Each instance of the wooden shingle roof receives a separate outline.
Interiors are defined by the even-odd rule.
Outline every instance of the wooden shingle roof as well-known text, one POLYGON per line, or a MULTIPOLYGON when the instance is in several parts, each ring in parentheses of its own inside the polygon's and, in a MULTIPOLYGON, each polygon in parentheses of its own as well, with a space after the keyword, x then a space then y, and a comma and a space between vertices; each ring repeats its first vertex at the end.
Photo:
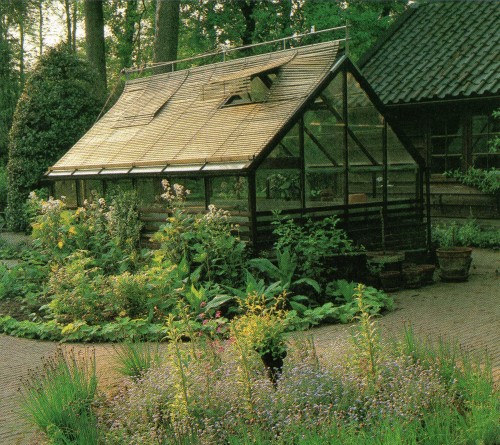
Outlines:
POLYGON ((326 76, 339 56, 339 42, 328 42, 298 48, 254 56, 129 81, 117 103, 51 168, 54 175, 81 170, 145 167, 165 167, 169 165, 217 163, 238 163, 239 168, 245 168, 270 142, 318 87, 326 76), (259 101, 224 107, 227 98, 247 91, 252 76, 271 71, 277 75, 265 98, 259 101))
POLYGON ((500 16, 500 2, 496 0, 473 1, 469 0, 438 1, 434 0, 415 5, 394 23, 385 35, 358 61, 361 70, 384 104, 416 103, 436 100, 466 98, 496 95, 500 93, 500 34, 499 30, 500 16))

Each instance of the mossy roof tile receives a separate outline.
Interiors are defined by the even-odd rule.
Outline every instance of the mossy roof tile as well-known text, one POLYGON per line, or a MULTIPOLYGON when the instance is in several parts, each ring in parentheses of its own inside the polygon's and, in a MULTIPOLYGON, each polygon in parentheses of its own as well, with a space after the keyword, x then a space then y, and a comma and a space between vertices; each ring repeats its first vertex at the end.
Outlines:
POLYGON ((432 1, 414 7, 394 24, 385 36, 370 50, 360 60, 362 72, 384 103, 391 104, 419 102, 450 98, 456 98, 489 95, 497 95, 500 91, 500 34, 499 30, 500 16, 500 0, 467 1, 432 1))

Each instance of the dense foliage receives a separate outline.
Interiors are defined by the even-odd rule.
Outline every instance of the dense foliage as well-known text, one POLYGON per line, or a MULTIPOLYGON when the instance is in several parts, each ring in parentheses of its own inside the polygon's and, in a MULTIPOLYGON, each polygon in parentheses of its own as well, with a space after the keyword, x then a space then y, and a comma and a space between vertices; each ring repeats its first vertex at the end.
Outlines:
POLYGON ((94 74, 87 64, 63 45, 46 52, 29 78, 15 111, 9 142, 8 181, 8 200, 7 215, 9 226, 15 230, 24 230, 28 223, 25 211, 25 202, 30 191, 37 187, 44 172, 83 135, 95 121, 103 102, 102 98, 95 91, 93 79, 94 74))
MULTIPOLYGON (((163 181, 168 217, 165 223, 153 237, 159 244, 159 249, 152 251, 139 249, 141 225, 137 208, 137 196, 133 193, 119 193, 109 202, 95 195, 76 210, 67 210, 63 199, 41 199, 34 192, 30 196, 28 208, 32 217, 32 248, 21 253, 5 251, 5 256, 17 256, 19 265, 0 268, 0 306, 11 307, 0 320, 0 330, 16 335, 52 339, 114 341, 133 336, 152 339, 165 338, 165 323, 169 316, 179 322, 187 312, 192 329, 222 333, 227 331, 230 318, 244 316, 254 298, 258 298, 268 311, 282 300, 282 308, 288 310, 289 318, 283 325, 287 331, 306 328, 322 322, 350 322, 359 311, 354 302, 355 284, 346 281, 316 280, 321 275, 321 257, 331 251, 313 252, 319 241, 328 249, 334 246, 339 255, 351 250, 351 243, 342 230, 335 227, 336 221, 330 219, 317 223, 318 231, 309 233, 292 222, 280 223, 277 227, 286 228, 278 237, 275 262, 267 258, 248 259, 247 246, 238 238, 238 227, 231 224, 229 212, 211 206, 205 214, 191 214, 184 206, 184 199, 189 192, 183 186, 163 181), (296 244, 292 250, 289 244, 298 233, 309 241, 296 244), (298 255, 310 260, 307 264, 309 268, 299 267, 298 255)), ((386 294, 373 288, 366 288, 366 298, 370 312, 375 314, 392 307, 392 301, 386 294)))

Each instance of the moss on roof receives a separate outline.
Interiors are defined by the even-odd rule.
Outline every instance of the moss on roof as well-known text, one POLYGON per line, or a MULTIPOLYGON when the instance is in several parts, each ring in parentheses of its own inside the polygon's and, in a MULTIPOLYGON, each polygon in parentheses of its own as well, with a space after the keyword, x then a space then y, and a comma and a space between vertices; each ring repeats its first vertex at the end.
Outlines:
POLYGON ((396 21, 384 36, 360 59, 359 64, 363 73, 381 99, 386 104, 396 104, 471 97, 497 95, 500 91, 500 34, 499 30, 500 16, 500 0, 487 0, 477 1, 460 1, 431 1, 414 7, 396 21))

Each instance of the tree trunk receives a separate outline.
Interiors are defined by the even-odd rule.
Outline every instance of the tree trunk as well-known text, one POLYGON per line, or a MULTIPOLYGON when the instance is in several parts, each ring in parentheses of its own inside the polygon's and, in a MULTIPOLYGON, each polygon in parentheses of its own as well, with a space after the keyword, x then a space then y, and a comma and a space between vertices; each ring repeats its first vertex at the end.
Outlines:
POLYGON ((106 67, 105 52, 104 29, 103 6, 102 0, 85 0, 84 4, 85 20, 86 46, 87 57, 93 67, 97 70, 98 76, 98 85, 104 92, 106 89, 106 67))
MULTIPOLYGON (((179 16, 180 0, 157 0, 156 13, 155 38, 154 45, 154 62, 165 62, 172 61, 177 59, 178 40, 179 28, 179 16)), ((175 68, 173 66, 158 70, 160 72, 171 71, 175 68)))
POLYGON ((132 66, 132 57, 134 42, 135 25, 136 25, 138 18, 138 14, 137 10, 138 4, 137 0, 128 0, 125 13, 125 24, 123 36, 123 41, 119 51, 119 55, 121 62, 122 67, 128 67, 132 66))
POLYGON ((71 49, 72 43, 72 30, 71 15, 70 4, 70 0, 65 0, 64 2, 66 17, 67 38, 67 43, 69 48, 70 47, 71 49))
POLYGON ((42 56, 43 52, 43 47, 44 43, 43 36, 43 0, 39 0, 38 6, 39 14, 39 27, 38 31, 39 35, 39 56, 42 56))
POLYGON ((245 0, 240 2, 239 1, 241 11, 243 15, 245 23, 245 29, 242 35, 242 43, 245 47, 245 45, 249 45, 253 43, 253 35, 255 31, 256 23, 253 15, 256 4, 256 0, 245 0))
POLYGON ((21 91, 24 87, 25 75, 25 30, 24 17, 20 17, 19 24, 19 38, 20 42, 19 59, 19 67, 20 85, 21 91))
POLYGON ((76 51, 76 43, 77 23, 77 2, 75 1, 73 2, 72 19, 72 48, 75 53, 76 51))

